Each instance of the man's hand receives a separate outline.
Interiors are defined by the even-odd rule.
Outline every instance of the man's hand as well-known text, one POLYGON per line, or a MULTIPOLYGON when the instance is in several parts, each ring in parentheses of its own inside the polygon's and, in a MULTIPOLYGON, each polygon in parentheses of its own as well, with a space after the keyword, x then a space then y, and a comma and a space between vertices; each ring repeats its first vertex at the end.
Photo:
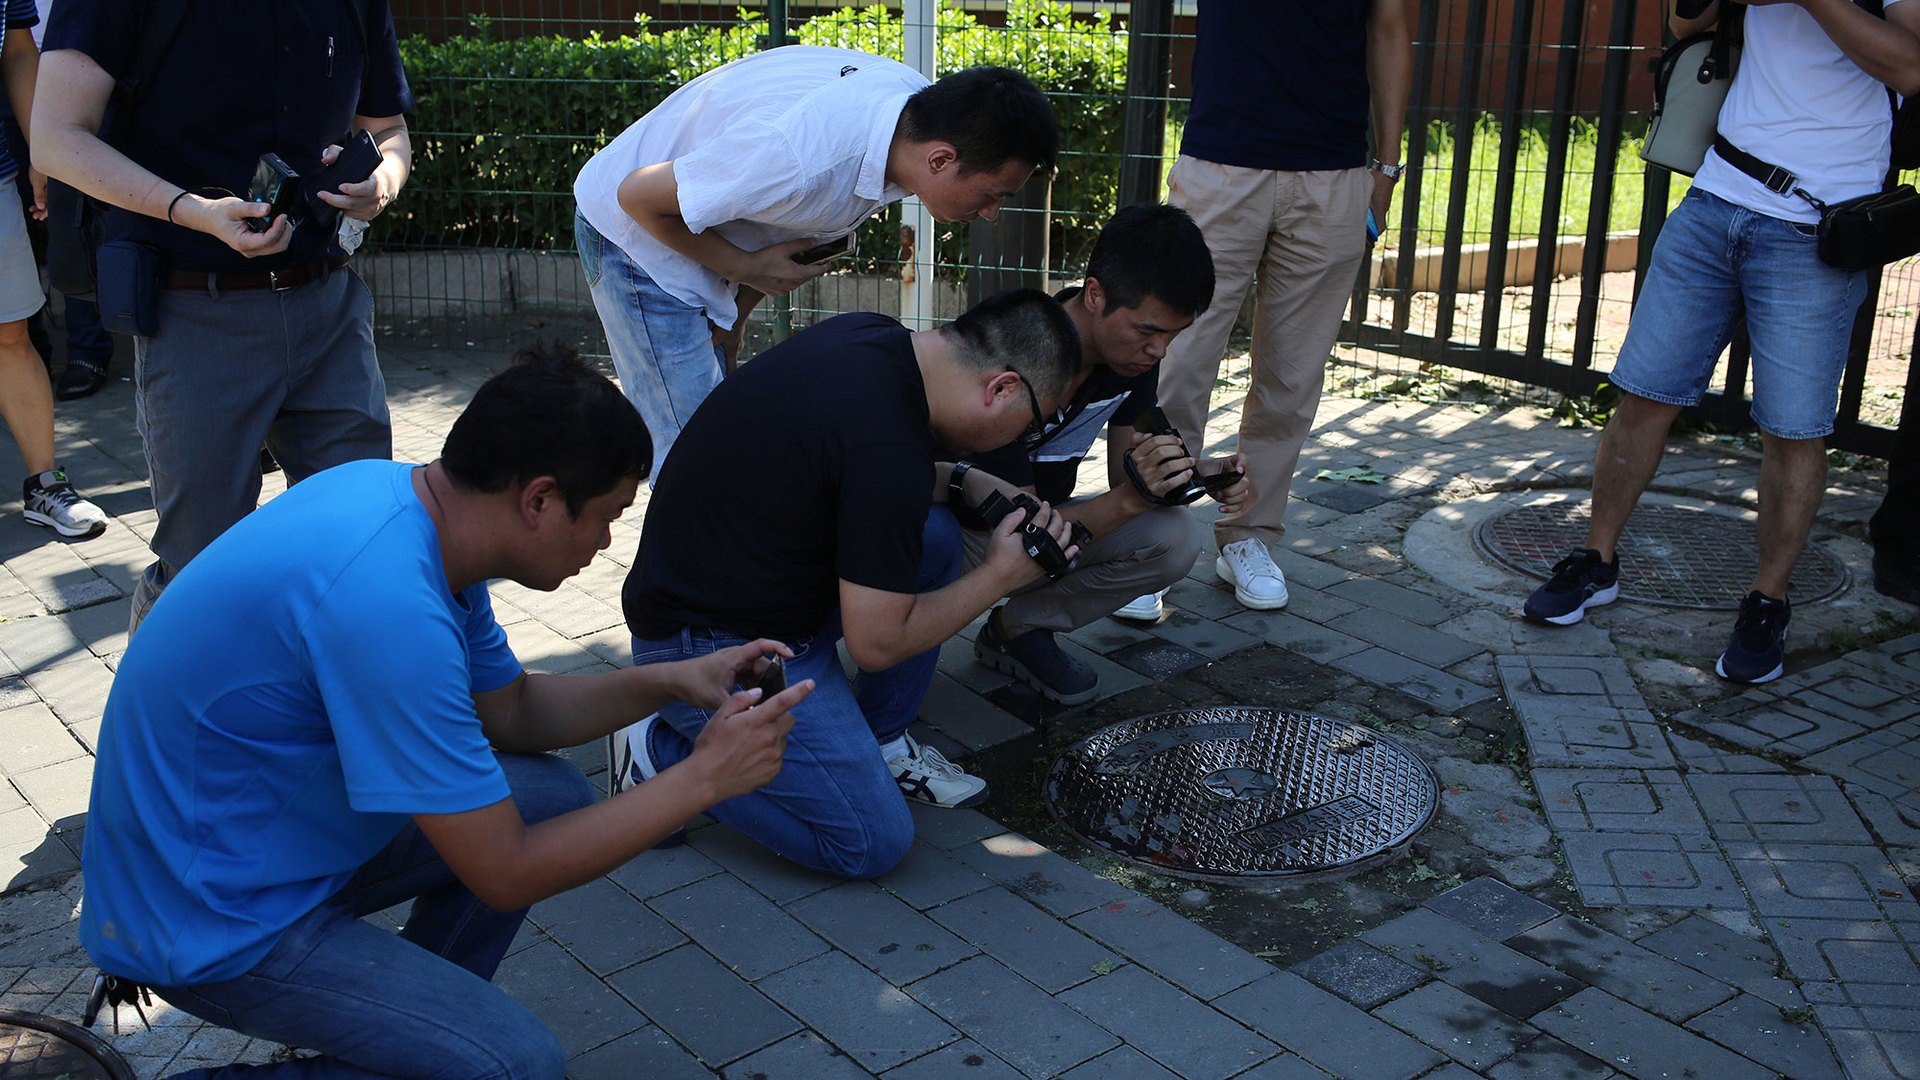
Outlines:
POLYGON ((812 680, 805 680, 763 701, 757 687, 729 695, 696 738, 693 751, 681 767, 691 767, 700 773, 718 802, 750 792, 771 781, 780 772, 787 734, 795 723, 790 709, 810 694, 815 684, 812 680))
POLYGON ((244 256, 252 258, 284 252, 292 242, 293 226, 287 215, 277 215, 266 232, 252 232, 244 219, 261 217, 271 212, 271 204, 250 202, 236 197, 209 199, 189 193, 175 204, 173 220, 178 224, 213 236, 244 256))
POLYGON ((1375 169, 1372 173, 1374 187, 1369 202, 1369 207, 1373 214, 1375 223, 1383 237, 1389 229, 1389 213, 1397 180, 1388 177, 1375 169))
MULTIPOLYGON (((994 529, 983 564, 991 568, 1003 583, 1003 591, 1008 592, 1043 577, 1044 573, 1038 562, 1027 554, 1025 541, 1021 533, 1029 511, 1022 507, 1007 514, 994 529)), ((1078 554, 1078 546, 1071 543, 1071 523, 1048 503, 1042 502, 1036 520, 1053 538, 1069 560, 1078 554)))
MULTIPOLYGON (((388 170, 376 167, 374 172, 364 181, 342 184, 338 192, 319 191, 315 193, 321 200, 339 209, 347 216, 369 222, 380 213, 397 197, 398 191, 388 170)), ((342 149, 338 144, 331 144, 322 151, 321 160, 323 166, 330 165, 337 159, 342 149)))
MULTIPOLYGON (((1148 435, 1135 431, 1127 453, 1153 496, 1162 497, 1186 485, 1195 466, 1182 441, 1174 436, 1162 435, 1148 435)), ((1130 483, 1125 489, 1137 499, 1139 494, 1130 483)), ((1142 513, 1151 506, 1141 498, 1139 508, 1142 513)))
POLYGON ((722 649, 704 656, 679 662, 674 665, 673 691, 678 699, 702 709, 713 710, 721 708, 733 694, 733 687, 752 685, 764 671, 768 662, 765 658, 771 654, 791 659, 794 654, 789 647, 773 639, 760 639, 743 645, 722 649))
POLYGON ((778 243, 757 251, 743 253, 730 278, 767 296, 785 295, 806 282, 825 274, 831 268, 826 262, 810 265, 794 262, 793 255, 815 245, 817 241, 811 237, 798 240, 778 243))
POLYGON ((1239 470, 1242 474, 1240 481, 1225 489, 1212 493, 1212 497, 1219 505, 1221 514, 1233 514, 1245 509, 1254 499, 1255 491, 1246 459, 1239 453, 1227 457, 1203 462, 1196 466, 1196 471, 1204 475, 1211 475, 1224 471, 1239 470))
POLYGON ((29 168, 29 176, 33 200, 33 204, 29 211, 33 220, 44 221, 47 216, 47 189, 48 177, 37 169, 29 168))

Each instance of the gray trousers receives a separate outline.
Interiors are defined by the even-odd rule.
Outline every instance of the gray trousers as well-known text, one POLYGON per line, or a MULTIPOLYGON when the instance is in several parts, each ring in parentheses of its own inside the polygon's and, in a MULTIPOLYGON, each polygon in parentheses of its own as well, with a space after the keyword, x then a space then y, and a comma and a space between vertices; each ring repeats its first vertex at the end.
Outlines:
POLYGON ((256 507, 260 491, 259 450, 266 444, 292 484, 326 468, 353 460, 392 457, 390 418, 372 336, 370 292, 349 267, 299 288, 285 291, 162 290, 158 334, 135 340, 136 409, 158 520, 150 546, 156 558, 135 586, 130 624, 135 629, 171 578, 217 537, 256 507))
MULTIPOLYGON (((1169 587, 1193 569, 1202 543, 1201 526, 1181 507, 1162 507, 1137 516, 1105 536, 1100 536, 1078 556, 1077 568, 1057 580, 1042 578, 1010 595, 1001 618, 1001 628, 1009 638, 1037 628, 1066 633, 1108 615, 1135 598, 1169 587)), ((963 530, 969 570, 983 560, 990 536, 986 531, 963 530)))

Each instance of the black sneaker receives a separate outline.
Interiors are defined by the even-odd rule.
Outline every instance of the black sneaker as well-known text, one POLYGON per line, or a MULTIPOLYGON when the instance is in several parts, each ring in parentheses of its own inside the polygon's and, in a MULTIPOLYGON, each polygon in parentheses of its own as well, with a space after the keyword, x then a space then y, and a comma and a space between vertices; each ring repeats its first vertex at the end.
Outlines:
POLYGON ((80 359, 70 359, 54 386, 55 400, 63 402, 77 400, 93 395, 103 388, 108 378, 106 362, 80 359))
POLYGON ((1534 591, 1524 604, 1523 614, 1530 621, 1558 625, 1571 625, 1581 621, 1587 608, 1611 603, 1618 597, 1618 559, 1610 563, 1602 560, 1596 549, 1576 549, 1556 564, 1548 582, 1534 591))
POLYGON ((1765 683, 1780 677, 1784 670, 1784 640, 1790 616, 1790 606, 1787 600, 1770 598, 1757 591, 1751 591, 1742 602, 1731 641, 1716 663, 1716 674, 1732 681, 1755 684, 1765 683))
POLYGON ((1010 639, 1003 638, 996 627, 1000 608, 989 617, 976 638, 973 654, 986 666, 1013 676, 1050 700, 1063 705, 1077 705, 1092 700, 1097 691, 1097 674, 1089 665, 1066 654, 1055 640, 1052 631, 1035 629, 1010 639))

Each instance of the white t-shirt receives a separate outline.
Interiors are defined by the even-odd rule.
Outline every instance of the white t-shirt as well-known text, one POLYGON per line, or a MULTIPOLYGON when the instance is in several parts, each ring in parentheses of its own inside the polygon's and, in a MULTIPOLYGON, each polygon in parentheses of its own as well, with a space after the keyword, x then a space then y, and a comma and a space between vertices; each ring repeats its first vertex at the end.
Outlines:
MULTIPOLYGON (((1792 3, 1748 7, 1745 17, 1745 43, 1734 81, 1718 118, 1718 132, 1745 153, 1792 172, 1806 192, 1829 204, 1880 190, 1888 166, 1891 146, 1891 113, 1886 86, 1862 70, 1837 47, 1806 10, 1792 3)), ((1773 217, 1807 223, 1818 222, 1818 211, 1798 194, 1778 195, 1710 152, 1693 182, 1723 199, 1773 217)), ((1886 0, 1887 9, 1902 0, 1886 0)))
POLYGON ((617 187, 633 169, 673 160, 682 218, 695 234, 711 228, 743 250, 755 251, 776 243, 810 237, 825 241, 847 235, 878 209, 911 193, 885 180, 888 151, 907 97, 929 84, 924 76, 897 61, 852 50, 811 46, 786 46, 737 60, 701 75, 672 94, 592 157, 573 186, 579 210, 596 231, 623 249, 658 285, 724 328, 736 321, 735 284, 660 242, 619 208, 617 187))

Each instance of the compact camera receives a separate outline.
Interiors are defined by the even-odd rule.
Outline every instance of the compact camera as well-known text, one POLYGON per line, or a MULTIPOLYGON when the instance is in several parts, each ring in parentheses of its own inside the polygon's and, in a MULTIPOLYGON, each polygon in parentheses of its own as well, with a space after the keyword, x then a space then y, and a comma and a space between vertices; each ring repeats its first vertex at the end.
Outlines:
MULTIPOLYGON (((1042 506, 1037 499, 1023 492, 1017 493, 1011 500, 996 490, 982 502, 977 512, 991 531, 1009 514, 1018 509, 1025 509, 1028 513, 1021 526, 1022 537, 1027 553, 1050 579, 1056 579, 1077 567, 1077 557, 1070 559, 1048 531, 1035 521, 1042 506)), ((1072 522, 1070 541, 1083 549, 1092 542, 1092 534, 1078 522, 1072 522)))
POLYGON ((246 228, 253 232, 267 232, 275 219, 283 214, 292 217, 297 206, 300 193, 300 174, 287 165, 278 155, 270 152, 261 155, 249 189, 248 200, 254 203, 269 203, 271 208, 265 216, 243 219, 246 228))
MULTIPOLYGON (((1245 473, 1241 470, 1227 470, 1203 476, 1196 472, 1185 487, 1160 496, 1154 495, 1145 479, 1140 473, 1130 454, 1123 456, 1123 465, 1130 480, 1140 494, 1150 502, 1162 505, 1188 505, 1205 496, 1213 495, 1237 483, 1245 473)), ((1187 449, 1180 433, 1167 417, 1162 409, 1156 406, 1144 411, 1134 425, 1137 430, 1150 435, 1168 435, 1180 440, 1183 449, 1187 449)), ((1187 456, 1193 456, 1189 448, 1187 456)))

